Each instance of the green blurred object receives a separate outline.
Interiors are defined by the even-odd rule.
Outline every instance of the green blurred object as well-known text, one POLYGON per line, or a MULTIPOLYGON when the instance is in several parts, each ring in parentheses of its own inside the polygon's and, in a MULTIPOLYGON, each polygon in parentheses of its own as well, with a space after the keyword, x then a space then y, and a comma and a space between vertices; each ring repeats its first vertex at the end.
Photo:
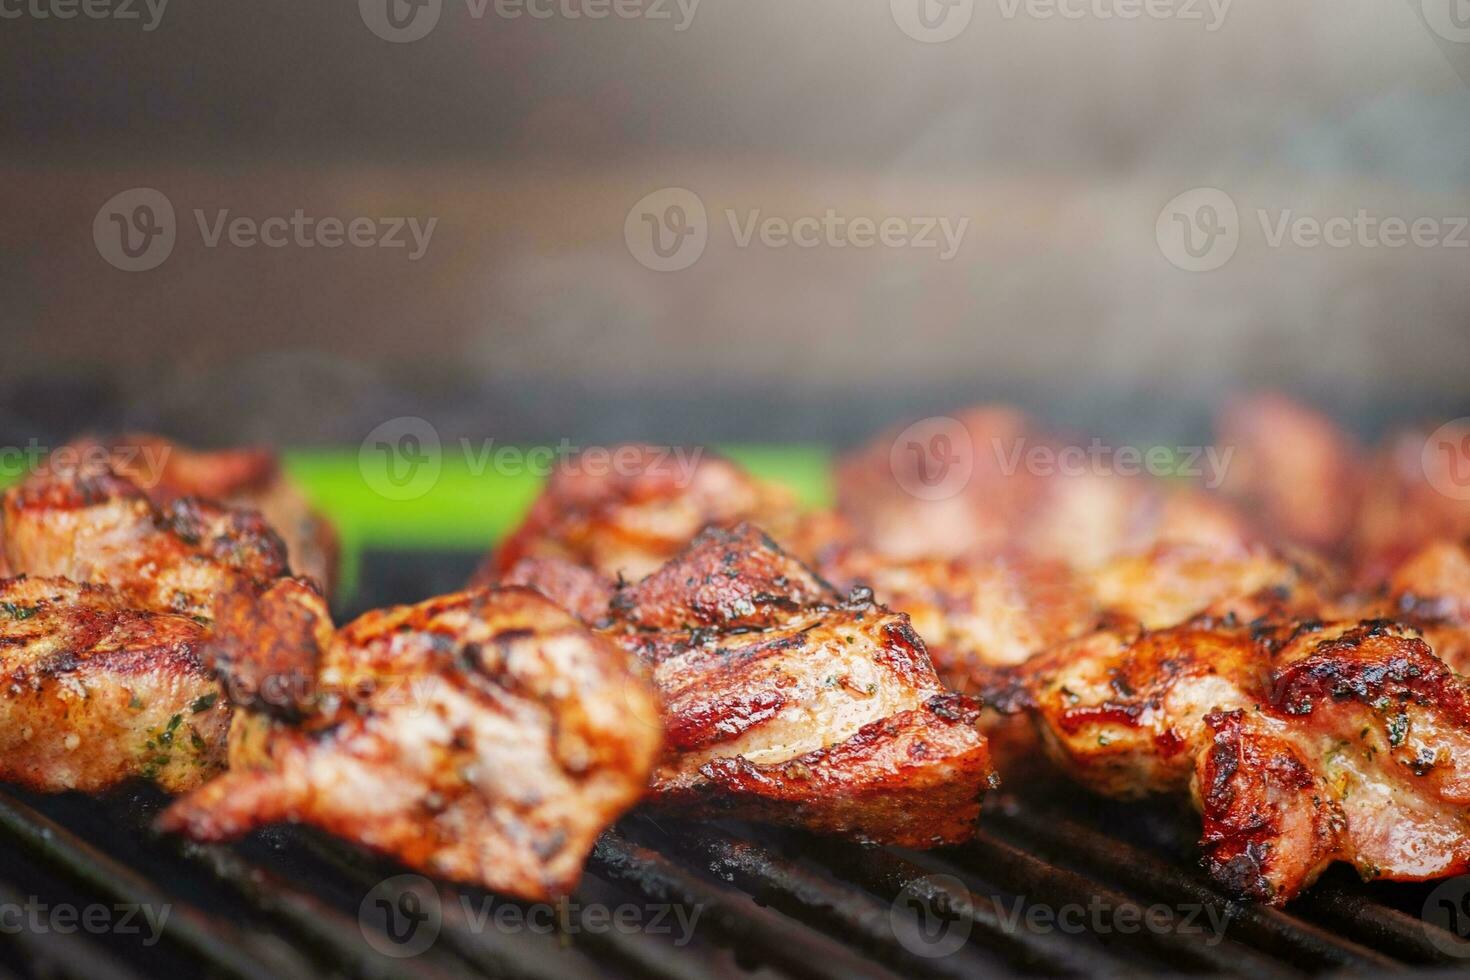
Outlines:
MULTIPOLYGON (((519 522, 541 488, 542 477, 529 473, 498 473, 488 466, 477 472, 470 459, 446 453, 438 480, 426 493, 412 500, 393 500, 376 493, 361 474, 357 452, 345 451, 293 451, 284 453, 285 466, 314 502, 337 526, 343 546, 343 595, 351 596, 356 584, 358 559, 363 549, 433 549, 486 550, 519 522)), ((759 477, 788 485, 806 507, 824 506, 832 500, 830 449, 808 446, 731 445, 716 449, 759 477)))

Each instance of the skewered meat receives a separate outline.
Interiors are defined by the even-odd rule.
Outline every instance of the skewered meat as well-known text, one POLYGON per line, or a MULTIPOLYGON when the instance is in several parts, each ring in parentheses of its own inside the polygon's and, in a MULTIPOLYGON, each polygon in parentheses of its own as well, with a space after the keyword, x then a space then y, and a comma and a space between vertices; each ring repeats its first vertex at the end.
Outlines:
POLYGON ((312 579, 331 596, 338 573, 339 547, 333 526, 313 509, 303 493, 282 471, 278 454, 270 449, 252 447, 212 451, 193 451, 156 435, 133 433, 106 439, 87 437, 72 442, 63 450, 82 458, 107 459, 113 471, 137 485, 155 505, 165 510, 182 498, 199 498, 232 507, 257 511, 282 539, 291 566, 296 573, 312 579))
POLYGON ((597 835, 642 795, 661 742, 654 697, 630 656, 527 588, 474 590, 368 614, 333 634, 323 605, 312 611, 309 594, 277 587, 260 598, 261 605, 290 604, 283 612, 222 619, 210 644, 225 650, 217 659, 238 669, 255 651, 278 667, 315 668, 313 710, 297 722, 257 711, 241 711, 230 739, 230 771, 166 810, 161 825, 202 840, 230 839, 266 823, 294 821, 312 824, 429 872, 534 900, 564 894, 574 886, 597 835))
POLYGON ((218 685, 197 657, 206 630, 186 616, 135 610, 113 589, 56 579, 19 577, 0 582, 0 779, 43 792, 72 790, 99 792, 132 777, 150 778, 172 793, 196 787, 223 767, 230 712, 218 685))
POLYGON ((728 530, 713 527, 700 534, 684 553, 640 583, 622 587, 613 600, 610 635, 651 664, 663 704, 670 756, 654 775, 653 802, 682 812, 752 818, 879 842, 924 848, 969 838, 983 791, 992 781, 986 740, 976 729, 979 703, 944 690, 908 617, 879 605, 862 589, 843 600, 830 586, 748 524, 728 530))
POLYGON ((608 450, 613 459, 625 458, 620 466, 603 471, 575 459, 556 469, 522 525, 500 545, 475 580, 475 585, 499 580, 522 558, 562 557, 612 578, 641 579, 678 553, 706 525, 732 525, 745 519, 783 525, 796 517, 795 500, 782 488, 756 480, 733 462, 703 452, 682 456, 643 446, 623 446, 608 450))
POLYGON ((1470 868, 1470 690, 1412 629, 1382 621, 1240 626, 1205 619, 1163 631, 1106 630, 1056 648, 1024 666, 1026 697, 1055 760, 1089 787, 1108 795, 1130 797, 1192 789, 1204 816, 1206 864, 1218 880, 1239 894, 1274 903, 1288 901, 1334 860, 1352 861, 1365 877, 1424 881, 1470 868))

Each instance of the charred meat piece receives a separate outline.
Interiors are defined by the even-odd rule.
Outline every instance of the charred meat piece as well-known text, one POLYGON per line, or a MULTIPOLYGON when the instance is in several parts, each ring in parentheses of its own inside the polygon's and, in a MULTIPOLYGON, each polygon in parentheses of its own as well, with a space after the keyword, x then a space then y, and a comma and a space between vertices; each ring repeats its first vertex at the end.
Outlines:
POLYGON ((1278 394, 1261 394, 1232 402, 1221 414, 1216 426, 1218 443, 1232 454, 1220 490, 1238 502, 1273 541, 1292 542, 1331 553, 1339 553, 1349 539, 1357 513, 1364 477, 1361 452, 1351 438, 1328 417, 1278 394))
POLYGON ((1220 549, 1243 548, 1253 537, 1244 519, 1221 498, 1198 487, 1142 475, 1140 462, 1123 458, 1090 440, 1046 432, 1017 410, 1002 406, 984 406, 961 413, 955 419, 965 434, 964 445, 949 450, 970 471, 961 491, 935 500, 912 492, 923 483, 925 467, 933 465, 919 446, 899 446, 900 433, 888 432, 841 462, 837 471, 838 509, 854 528, 857 542, 890 559, 957 557, 975 553, 1020 553, 1089 568, 1116 555, 1141 550, 1161 542, 1190 543, 1220 549))
POLYGON ((820 570, 843 591, 863 585, 871 588, 878 602, 909 615, 916 631, 923 636, 937 671, 950 688, 967 692, 984 691, 1000 669, 1018 664, 1035 653, 1096 628, 1100 613, 1085 580, 1063 562, 1016 555, 890 560, 864 549, 847 548, 828 555, 820 570))
POLYGON ((279 537, 257 512, 227 508, 192 498, 180 498, 159 509, 135 483, 120 474, 104 459, 85 455, 73 466, 54 462, 6 491, 3 498, 4 544, 7 563, 15 573, 111 585, 136 607, 211 618, 216 596, 238 588, 240 580, 265 583, 288 573, 285 549, 279 537))
POLYGON ((1329 570, 1306 553, 1287 554, 1260 547, 1223 554, 1193 545, 1163 544, 1143 553, 1116 557, 1093 571, 1089 578, 1097 604, 1112 614, 1151 629, 1177 625, 1204 613, 1220 617, 1230 616, 1248 622, 1268 615, 1273 618, 1306 618, 1320 615, 1323 606, 1335 590, 1329 570))
POLYGON ((277 452, 259 446, 210 451, 191 450, 155 434, 131 433, 107 438, 84 437, 59 450, 80 459, 105 459, 116 473, 137 485, 155 505, 165 510, 183 498, 198 498, 231 507, 258 511, 283 540, 291 567, 331 595, 337 579, 340 550, 335 530, 325 518, 313 509, 302 491, 283 473, 277 452))
POLYGON ((149 778, 171 793, 192 789, 223 768, 230 711, 213 677, 201 664, 198 651, 206 630, 188 617, 135 610, 113 589, 56 579, 19 577, 0 581, 0 779, 40 792, 80 791, 99 792, 133 777, 149 778))
POLYGON ((1163 631, 1105 631, 1057 648, 1025 665, 1029 703, 1046 743, 1059 763, 1085 784, 1107 795, 1130 797, 1192 789, 1204 816, 1206 864, 1221 883, 1248 897, 1279 904, 1293 897, 1334 860, 1351 861, 1365 878, 1422 880, 1463 872, 1470 861, 1470 690, 1412 629, 1382 621, 1236 626, 1205 619, 1163 631))
POLYGON ((976 729, 979 703, 945 690, 906 614, 890 612, 861 589, 844 600, 821 579, 748 524, 703 532, 682 555, 638 584, 621 588, 614 600, 610 634, 650 664, 662 699, 669 752, 653 778, 653 802, 692 815, 727 815, 800 826, 875 842, 927 848, 971 837, 982 792, 993 783, 986 740, 976 729))
POLYGON ((283 615, 221 621, 215 642, 229 645, 232 663, 253 646, 276 658, 283 637, 321 636, 326 648, 299 654, 301 664, 316 664, 314 712, 295 723, 260 712, 240 712, 230 737, 230 771, 166 810, 161 825, 201 840, 226 840, 268 823, 307 822, 428 872, 532 900, 565 894, 573 887, 597 835, 643 794, 661 742, 655 697, 631 657, 528 588, 474 590, 367 614, 333 635, 323 606, 309 623, 306 596, 271 590, 260 601, 293 603, 283 615))
POLYGON ((1400 563, 1383 589, 1370 596, 1348 596, 1338 604, 1342 609, 1360 617, 1393 619, 1419 630, 1437 655, 1459 673, 1470 674, 1470 545, 1460 541, 1441 540, 1430 542, 1412 553, 1400 563))
POLYGON ((637 581, 680 552, 706 525, 730 525, 746 520, 783 525, 796 517, 795 501, 784 489, 756 480, 731 461, 697 450, 669 451, 643 446, 619 446, 605 451, 607 461, 599 466, 585 453, 557 467, 522 525, 499 546, 473 582, 478 585, 499 581, 523 558, 563 558, 609 577, 637 581))
POLYGON ((500 580, 498 584, 531 588, 552 600, 588 624, 595 624, 607 617, 611 601, 616 591, 616 582, 593 570, 560 558, 526 558, 517 562, 500 580))
POLYGON ((1431 424, 1395 433, 1372 455, 1361 507, 1352 539, 1356 586, 1364 590, 1376 589, 1392 578, 1400 565, 1423 548, 1438 541, 1459 541, 1470 538, 1470 503, 1440 489, 1465 487, 1468 477, 1465 471, 1470 429, 1462 424, 1447 426, 1442 432, 1431 424))

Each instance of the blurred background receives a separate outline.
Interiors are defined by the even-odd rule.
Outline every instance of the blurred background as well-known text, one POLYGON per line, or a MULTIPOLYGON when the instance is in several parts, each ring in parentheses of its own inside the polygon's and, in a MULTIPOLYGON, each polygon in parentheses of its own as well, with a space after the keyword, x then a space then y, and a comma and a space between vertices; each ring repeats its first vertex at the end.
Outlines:
POLYGON ((205 444, 257 439, 292 447, 356 447, 376 426, 403 414, 427 418, 440 433, 524 442, 629 439, 848 446, 894 420, 990 399, 1010 399, 1060 422, 1159 440, 1188 438, 1230 390, 1283 387, 1370 431, 1425 412, 1447 417, 1470 409, 1470 7, 1459 0, 738 0, 379 0, 245 4, 187 0, 0 0, 1 142, 0 427, 4 440, 59 439, 82 427, 145 426, 205 444))

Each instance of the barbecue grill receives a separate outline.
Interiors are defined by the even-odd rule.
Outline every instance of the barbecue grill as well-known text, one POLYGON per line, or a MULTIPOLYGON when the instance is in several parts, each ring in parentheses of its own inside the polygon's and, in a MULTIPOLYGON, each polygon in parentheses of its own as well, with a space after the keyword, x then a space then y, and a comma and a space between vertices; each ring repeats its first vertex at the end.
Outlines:
MULTIPOLYGON (((1 793, 0 940, 8 967, 35 976, 140 977, 161 975, 435 977, 838 977, 1163 974, 1281 976, 1400 971, 1461 976, 1470 962, 1470 942, 1424 918, 1455 885, 1362 884, 1340 866, 1286 910, 1232 902, 1197 868, 1196 823, 1175 803, 1120 804, 1044 781, 993 792, 972 844, 924 854, 865 847, 784 830, 721 822, 688 823, 637 811, 603 836, 577 892, 564 902, 534 906, 423 878, 306 828, 271 829, 233 846, 197 845, 147 829, 166 799, 154 789, 137 787, 102 798, 1 793), (17 915, 31 916, 30 927, 16 929, 17 915)), ((355 606, 367 608, 448 591, 464 580, 478 556, 459 552, 365 554, 355 606)))

